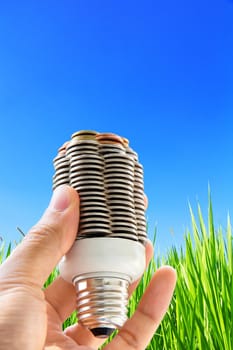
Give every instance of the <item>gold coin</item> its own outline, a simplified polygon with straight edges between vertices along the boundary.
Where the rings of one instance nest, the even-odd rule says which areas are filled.
[[[101,133],[97,135],[96,134],[96,139],[101,143],[109,144],[113,144],[118,143],[124,146],[123,140],[120,136],[113,133]]]
[[[93,130],[81,130],[79,131],[78,131],[72,134],[71,138],[74,139],[72,138],[77,138],[77,137],[79,138],[81,136],[86,136],[90,138],[95,138],[95,136],[99,133]]]

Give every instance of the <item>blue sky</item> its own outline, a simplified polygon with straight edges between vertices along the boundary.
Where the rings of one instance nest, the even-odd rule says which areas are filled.
[[[149,198],[148,218],[150,236],[157,224],[157,248],[164,252],[172,245],[182,245],[185,228],[190,227],[188,201],[195,208],[198,200],[205,214],[207,209],[208,182],[211,188],[216,224],[225,227],[227,213],[233,214],[232,162],[233,141],[233,2],[229,0],[161,1],[98,1],[16,1],[9,0],[0,3],[0,235],[7,241],[21,238],[15,227],[19,226],[25,232],[39,219],[50,199],[53,170],[52,161],[59,147],[75,130],[90,129],[115,132],[130,139],[131,145],[138,153],[145,172],[145,191]]]

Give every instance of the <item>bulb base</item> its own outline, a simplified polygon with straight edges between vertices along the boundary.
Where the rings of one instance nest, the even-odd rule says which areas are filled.
[[[78,319],[81,324],[89,329],[96,336],[100,338],[106,338],[116,329],[121,328],[127,319],[128,290],[129,284],[129,280],[128,276],[117,274],[114,276],[109,276],[109,274],[102,274],[98,276],[96,275],[85,274],[74,278],[73,282],[75,286],[77,295],[77,303]]]

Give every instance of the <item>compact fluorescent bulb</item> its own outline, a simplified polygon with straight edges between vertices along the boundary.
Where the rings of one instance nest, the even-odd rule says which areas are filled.
[[[71,249],[62,259],[59,265],[60,273],[65,280],[74,284],[77,292],[77,308],[79,321],[86,327],[90,329],[95,336],[102,337],[108,336],[116,329],[121,328],[127,318],[128,289],[129,285],[141,276],[145,268],[145,256],[146,224],[144,208],[144,197],[143,170],[142,166],[138,161],[138,156],[129,146],[128,140],[112,133],[98,133],[94,131],[79,131],[72,135],[72,139],[64,144],[59,150],[58,154],[54,160],[55,173],[53,179],[53,189],[62,184],[69,184],[78,191],[80,198],[80,223],[76,239]]]

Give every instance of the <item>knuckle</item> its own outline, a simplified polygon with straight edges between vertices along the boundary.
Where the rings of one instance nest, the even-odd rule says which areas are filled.
[[[60,237],[59,233],[56,228],[51,225],[43,223],[38,223],[30,229],[28,236],[27,234],[27,239],[30,240],[30,244],[38,244],[38,242],[44,243],[45,245],[53,240],[53,244],[54,248],[59,249],[60,245]]]
[[[139,349],[139,340],[136,334],[133,333],[133,332],[126,328],[122,328],[118,334],[118,336],[122,339],[123,343],[127,346],[127,350],[128,349],[136,350]]]

